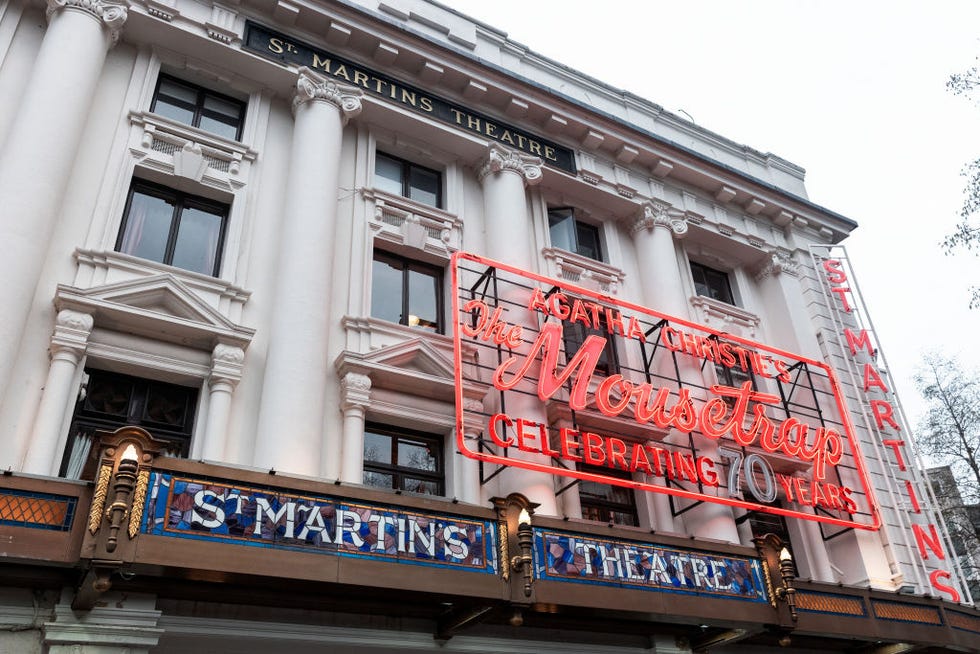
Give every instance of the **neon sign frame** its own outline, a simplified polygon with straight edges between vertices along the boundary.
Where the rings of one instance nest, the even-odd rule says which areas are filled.
[[[485,463],[514,467],[581,480],[659,493],[696,502],[704,501],[850,528],[877,530],[882,526],[879,510],[835,371],[827,364],[558,280],[552,279],[474,254],[458,252],[452,256],[454,366],[456,394],[456,443],[459,453]],[[507,414],[467,411],[464,402],[464,387],[475,384],[490,385],[504,399],[540,359],[554,368],[540,374],[537,393],[542,403],[562,401],[572,407],[573,422],[576,408],[587,413],[586,395],[593,393],[593,402],[607,417],[613,415],[602,404],[599,393],[590,387],[601,336],[588,336],[575,356],[565,356],[565,371],[558,373],[557,349],[564,332],[552,320],[589,323],[589,309],[594,324],[607,328],[609,339],[621,344],[639,342],[644,349],[650,336],[656,334],[649,360],[643,348],[645,370],[629,369],[647,378],[659,347],[671,355],[677,376],[672,384],[661,386],[653,412],[660,411],[659,429],[650,424],[648,437],[624,439],[561,427],[560,446],[555,442],[555,425],[508,420]],[[709,362],[719,364],[722,342],[727,346],[728,359],[737,351],[743,371],[750,368],[779,386],[780,396],[755,390],[755,381],[739,389],[718,385],[693,387],[682,379],[677,356],[690,367],[692,359],[703,367]],[[609,464],[626,461],[623,448],[632,447],[632,471],[652,472],[649,456],[655,456],[656,475],[664,476],[664,484],[565,467],[560,458],[572,462],[584,460],[569,454],[569,444],[584,455],[588,447],[595,457],[600,448],[598,438],[609,453]],[[719,430],[703,429],[725,417],[723,403],[730,408],[725,423],[744,459],[726,458],[729,484],[714,483],[719,494],[706,493],[703,466],[716,463],[699,454],[712,449],[706,438],[728,446]],[[782,448],[799,471],[818,459],[809,492],[835,494],[826,503],[802,501],[805,493],[798,476],[777,474],[768,460],[781,457],[775,446]],[[638,416],[641,396],[645,403],[652,395],[652,383],[638,384],[618,374],[608,376],[600,385],[610,398],[610,387],[619,384],[619,412],[633,406]],[[747,483],[757,483],[760,476],[766,483],[765,497],[778,494],[781,485],[786,502],[812,507],[813,513],[744,499],[738,474],[743,473]],[[813,445],[808,444],[809,425],[793,415],[802,405],[790,401],[804,372],[812,395],[812,405],[799,414],[820,420]],[[472,361],[464,360],[465,348],[495,355],[498,362],[490,383],[487,373],[464,373],[475,369]],[[788,417],[779,425],[767,424],[766,408],[780,402]],[[526,423],[539,427],[539,449],[528,448],[521,433]],[[559,466],[509,454],[510,447],[550,456]],[[553,301],[554,293],[581,301],[577,319],[570,307]],[[687,479],[673,468],[675,459],[679,471],[689,461],[698,463],[698,476]],[[670,431],[687,434],[690,446],[666,441]],[[708,397],[698,410],[689,394],[702,390]],[[517,438],[499,436],[500,427],[513,427],[517,421]],[[480,434],[476,449],[469,447],[466,428]],[[694,424],[703,430],[681,423],[685,408],[687,414],[697,413]],[[828,465],[840,484],[823,483]],[[768,453],[745,436],[757,432]],[[724,458],[734,450],[721,446],[712,451]],[[668,412],[665,404],[671,394],[678,396],[674,407]],[[743,428],[751,407],[754,422],[748,431]],[[562,315],[549,314],[549,306],[563,306]],[[477,414],[482,414],[480,429],[472,429]],[[833,420],[824,415],[828,407],[834,411]],[[700,436],[703,446],[695,446],[694,435]],[[579,379],[575,372],[586,371],[586,380]],[[464,278],[477,284],[463,288]],[[714,481],[726,475],[712,473]],[[603,310],[608,321],[601,325]],[[504,319],[517,315],[509,324]],[[783,392],[790,385],[790,396]]]

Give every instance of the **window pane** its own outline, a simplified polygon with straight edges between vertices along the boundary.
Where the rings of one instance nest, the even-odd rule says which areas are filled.
[[[402,311],[402,266],[398,263],[375,258],[372,269],[372,299],[371,316],[377,318],[396,323],[400,322]]]
[[[402,490],[423,494],[433,495],[437,495],[441,494],[440,488],[438,483],[434,481],[418,479],[417,478],[405,477],[402,484]]]
[[[208,274],[216,274],[215,267],[221,232],[223,216],[193,207],[185,207],[181,214],[176,242],[171,264],[182,269]]]
[[[407,321],[408,326],[416,327],[437,333],[439,327],[437,298],[439,291],[439,281],[433,274],[416,270],[409,270],[409,315]]]
[[[197,90],[168,79],[161,79],[157,95],[154,101],[152,111],[158,114],[189,125],[193,123],[197,100]]]
[[[192,106],[196,105],[198,90],[187,85],[181,84],[173,80],[164,78],[160,81],[158,93],[158,99],[165,97],[170,102],[188,104]]]
[[[200,128],[214,134],[233,140],[237,140],[238,128],[238,120],[231,120],[221,117],[214,117],[206,115],[202,115],[200,119]]]
[[[592,225],[576,221],[577,253],[595,260],[602,260],[598,228]]]
[[[552,247],[570,251],[575,251],[575,222],[571,210],[563,209],[549,211],[549,223]]]
[[[128,411],[132,394],[132,383],[122,379],[111,377],[91,376],[88,385],[85,406],[87,410],[119,417],[124,419],[128,417]]]
[[[388,474],[365,470],[363,474],[363,483],[368,486],[391,489],[394,488],[394,479],[392,475]]]
[[[375,187],[380,190],[397,195],[403,195],[402,172],[402,164],[398,161],[385,156],[380,153],[376,155],[375,176]]]
[[[364,435],[364,460],[367,461],[389,464],[391,463],[391,437],[386,435],[369,432],[366,431]]]
[[[706,296],[730,304],[734,303],[728,274],[697,263],[691,262],[691,269],[696,293],[701,296]]]
[[[119,251],[124,253],[163,263],[174,213],[174,206],[171,201],[148,195],[137,191],[133,194]]]
[[[204,108],[208,113],[217,114],[226,118],[228,122],[237,123],[241,116],[241,104],[211,95],[206,95],[204,101]]]
[[[431,450],[429,444],[421,441],[414,441],[403,439],[398,443],[398,465],[404,467],[412,468],[418,470],[433,471],[437,471],[437,458]]]
[[[174,427],[179,429],[183,427],[186,415],[188,392],[178,387],[167,385],[166,386],[150,384],[148,388],[144,419]]]
[[[414,200],[433,206],[438,206],[439,202],[439,193],[441,184],[440,175],[436,172],[418,167],[412,166],[409,173],[409,197]]]

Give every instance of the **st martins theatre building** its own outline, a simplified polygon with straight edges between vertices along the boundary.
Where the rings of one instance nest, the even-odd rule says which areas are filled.
[[[705,130],[646,100],[582,75],[437,2],[408,0],[2,0],[0,15],[0,651],[16,653],[455,652],[602,653],[777,652],[980,652],[980,620],[897,399],[843,241],[857,223],[808,199],[802,167]]]

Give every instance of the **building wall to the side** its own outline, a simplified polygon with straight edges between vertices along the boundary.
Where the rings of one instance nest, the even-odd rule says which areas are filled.
[[[269,394],[270,331],[277,318],[277,280],[290,253],[282,249],[291,177],[305,162],[295,160],[293,98],[297,72],[241,51],[240,41],[215,39],[214,21],[226,8],[178,0],[170,21],[148,14],[149,3],[134,3],[120,43],[108,51],[63,194],[53,238],[45,245],[38,280],[16,279],[11,283],[36,284],[29,311],[0,407],[0,467],[40,474],[57,473],[85,369],[108,371],[196,388],[199,396],[188,456],[268,469],[261,455],[279,436],[258,429]],[[850,224],[805,202],[801,168],[722,139],[537,57],[515,57],[520,48],[497,33],[436,5],[422,3],[420,9],[452,24],[448,32],[428,33],[433,42],[373,20],[374,2],[366,16],[347,6],[323,3],[322,13],[361,35],[381,34],[401,56],[389,66],[369,59],[363,39],[346,46],[309,34],[246,2],[222,29],[241,34],[246,16],[489,115],[504,115],[496,96],[508,93],[533,109],[505,121],[576,150],[578,176],[544,167],[540,183],[527,185],[515,204],[524,208],[523,231],[509,235],[532,251],[531,271],[555,278],[578,279],[622,300],[644,306],[654,296],[682,319],[827,361],[809,312],[807,288],[816,274],[806,245],[836,243]],[[442,438],[446,496],[477,504],[522,488],[522,476],[509,470],[484,487],[465,485],[473,470],[455,453],[451,339],[371,317],[372,253],[380,250],[445,271],[455,250],[485,254],[499,244],[488,191],[478,172],[488,156],[488,141],[365,93],[361,112],[344,126],[338,151],[339,173],[333,240],[320,245],[330,300],[325,339],[322,428],[291,437],[307,460],[304,468],[278,471],[331,479],[358,472],[340,463],[360,458],[345,439],[356,421],[427,432]],[[131,184],[136,178],[229,204],[220,269],[213,277],[115,252]],[[789,533],[802,553],[801,573],[817,580],[887,587],[891,583],[880,536],[862,532],[836,539],[828,548],[813,524],[792,524]],[[43,7],[25,0],[13,0],[0,10],[0,143],[13,130],[16,100],[31,82],[32,63],[45,36]],[[247,103],[240,140],[221,139],[163,120],[149,112],[161,72]],[[374,176],[378,151],[441,173],[443,204],[437,209],[378,190]],[[51,404],[52,342],[61,310],[84,313],[89,306],[94,318],[61,406]],[[601,263],[556,250],[548,231],[548,207],[575,207],[583,221],[596,227],[604,254]],[[665,147],[639,131],[629,136],[649,150],[609,144],[630,134],[627,126],[588,112],[585,96],[607,115],[625,117],[664,139],[694,143],[694,152],[712,151],[726,168],[692,163],[691,153],[679,153],[674,166],[655,172],[654,155]],[[730,508],[710,509],[725,524],[717,531],[698,531],[710,520],[704,507],[666,527],[658,522],[654,499],[638,498],[639,526],[749,542],[749,535],[736,531]],[[656,254],[645,249],[634,226],[651,202],[682,227]],[[498,85],[487,94],[467,95],[456,82],[428,81],[403,62],[425,60]],[[690,272],[692,262],[727,274],[734,295],[732,304],[699,298]],[[44,465],[31,467],[39,431],[57,423],[59,438]],[[536,117],[560,109],[565,124],[580,125],[599,137],[573,137],[571,127],[548,133]],[[231,394],[226,426],[214,428],[216,380],[230,380]],[[652,254],[667,259],[665,272],[680,283],[664,288],[646,279]],[[550,87],[561,85],[577,105],[504,76],[503,69]],[[494,70],[434,45],[447,38],[472,56],[497,64]],[[581,518],[573,490],[555,503],[556,513]],[[201,159],[187,143],[201,144],[212,159],[202,172]],[[416,30],[418,24],[387,11],[385,18]],[[446,274],[441,299],[447,307],[452,291]],[[318,280],[297,278],[288,283],[302,285]],[[219,346],[237,349],[228,359]]]

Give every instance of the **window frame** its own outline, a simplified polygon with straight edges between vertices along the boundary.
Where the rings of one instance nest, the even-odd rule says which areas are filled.
[[[134,177],[130,185],[119,230],[114,248],[116,252],[167,265],[190,272],[218,278],[222,264],[231,205],[204,197],[188,193],[159,184]],[[173,210],[163,260],[159,261],[124,252],[121,248],[125,240],[129,226],[134,196],[137,192],[173,203]],[[176,266],[172,263],[177,243],[181,214],[185,208],[197,208],[208,213],[220,214],[221,221],[214,259],[213,269],[209,272],[196,271]]]
[[[734,290],[731,281],[731,273],[714,268],[693,260],[689,260],[689,267],[694,288],[695,294],[701,297],[705,297],[715,301],[733,306],[737,306]],[[716,287],[708,283],[708,274],[720,276],[724,281],[724,288],[722,289],[727,295],[727,299],[717,297],[713,294],[704,294],[699,291],[699,283],[704,287],[713,291],[717,290]],[[701,278],[699,281],[699,273]]]
[[[445,304],[444,300],[445,286],[445,270],[438,266],[390,252],[376,247],[373,251],[371,260],[372,264],[379,259],[379,255],[390,260],[385,262],[398,261],[401,265],[401,296],[402,304],[398,324],[427,333],[445,334]],[[408,273],[413,270],[423,273],[430,274],[437,281],[436,298],[436,331],[432,332],[408,324],[410,297],[410,277]],[[373,307],[376,279],[372,274],[371,287],[371,302]]]
[[[366,447],[366,434],[371,433],[390,437],[392,446],[390,464],[368,461],[362,452],[363,462],[362,483],[368,487],[401,492],[419,492],[409,490],[404,487],[405,477],[413,477],[435,483],[437,487],[437,496],[446,496],[446,459],[444,451],[445,438],[436,434],[379,423],[367,422],[364,428],[365,439],[362,448]],[[436,472],[398,465],[398,446],[402,439],[425,443],[436,464]],[[364,478],[363,473],[372,472],[391,476],[393,486],[389,488],[367,483]]]
[[[573,207],[562,206],[560,207],[548,207],[546,211],[548,222],[549,238],[553,247],[571,252],[580,256],[594,261],[605,262],[605,253],[602,241],[602,231],[599,226],[581,219],[577,210]],[[570,233],[574,238],[573,248],[569,249],[561,248],[555,245],[552,229],[558,224],[552,223],[553,215],[559,212],[569,212],[562,220],[571,220],[573,228]],[[592,256],[581,251],[580,236],[579,229],[589,230],[594,235],[596,256]]]
[[[402,189],[399,195],[414,202],[439,209],[444,209],[444,176],[443,171],[428,167],[378,149],[376,150],[372,182],[377,188],[376,180],[378,173],[377,161],[380,156],[400,165],[400,180]],[[438,180],[435,205],[411,197],[411,172],[414,169],[435,175]]]
[[[626,526],[639,526],[639,516],[635,491],[629,487],[579,480],[579,501],[582,513],[583,519]],[[595,497],[585,497],[582,492],[582,484],[592,483],[613,488],[622,488],[632,500],[628,503],[622,503]],[[580,463],[577,467],[579,471],[632,480],[632,476],[628,471],[611,468],[592,466]],[[619,513],[632,516],[633,524],[624,523],[615,519],[615,513]],[[600,513],[600,518],[586,517],[586,508],[596,510]]]
[[[229,138],[200,126],[202,117],[206,116],[220,122],[223,115],[211,112],[205,108],[205,99],[210,96],[222,101],[231,103],[240,107],[240,112],[235,131],[234,141],[240,142],[245,122],[247,110],[247,102],[231,96],[223,94],[165,73],[159,73],[149,108],[150,113],[156,113],[162,83],[166,81],[182,86],[196,93],[194,106],[192,107],[185,101],[174,99],[173,101],[165,100],[171,104],[192,111],[194,115],[190,123],[171,118],[177,122],[188,125],[222,138]]]

